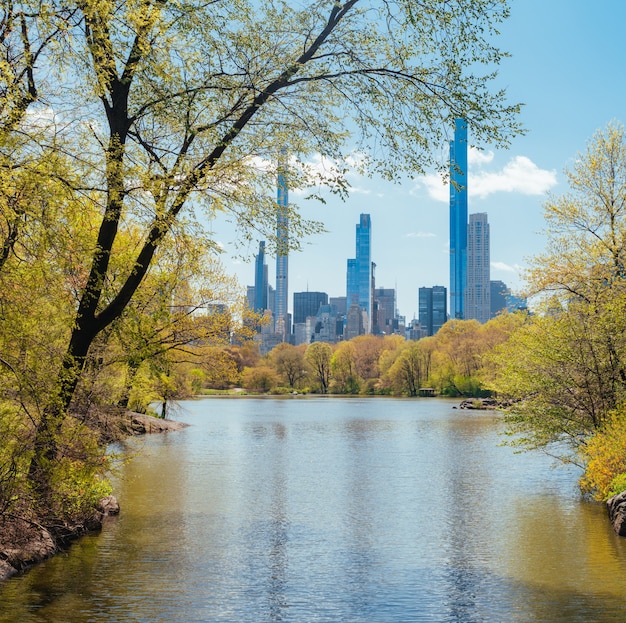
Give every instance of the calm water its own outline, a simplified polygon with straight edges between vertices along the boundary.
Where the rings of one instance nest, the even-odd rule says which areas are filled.
[[[626,542],[612,534],[602,506],[581,502],[576,489],[577,471],[551,467],[550,459],[538,454],[517,455],[500,445],[500,421],[492,413],[456,411],[451,401],[429,400],[289,398],[285,399],[210,399],[185,403],[177,416],[193,425],[183,432],[140,438],[129,446],[135,457],[120,468],[117,490],[123,514],[107,523],[102,533],[82,540],[67,552],[0,586],[0,623],[178,622],[358,622],[553,623],[626,622]]]

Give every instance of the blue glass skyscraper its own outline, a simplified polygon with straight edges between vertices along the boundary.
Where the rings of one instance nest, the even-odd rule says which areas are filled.
[[[288,204],[288,191],[285,176],[279,171],[277,182],[277,227],[276,231],[277,241],[276,268],[275,322],[275,332],[283,335],[283,340],[287,340],[289,325],[287,316],[288,312],[288,216],[287,208]]]
[[[263,313],[268,307],[268,275],[267,266],[265,263],[265,241],[261,241],[259,244],[259,251],[256,257],[255,266],[254,307],[254,311],[258,313]]]
[[[459,118],[455,120],[455,130],[454,139],[450,144],[450,318],[464,319],[464,301],[466,284],[467,258],[468,197],[467,192],[468,151],[467,136],[467,125],[465,119]]]
[[[365,329],[366,333],[371,333],[372,327],[372,300],[373,296],[371,248],[371,222],[369,214],[361,214],[359,223],[356,227],[356,258],[348,259],[347,268],[347,308],[356,303],[366,313],[367,323]]]

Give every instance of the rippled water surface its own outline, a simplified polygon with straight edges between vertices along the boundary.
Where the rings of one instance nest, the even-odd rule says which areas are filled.
[[[626,621],[626,541],[612,534],[602,506],[580,501],[576,487],[577,471],[551,467],[551,460],[539,454],[517,455],[501,444],[499,419],[493,413],[453,410],[455,403],[436,399],[243,398],[202,400],[184,403],[177,417],[192,424],[182,432],[144,437],[128,444],[132,459],[121,467],[116,488],[123,514],[109,521],[101,534],[81,540],[71,550],[0,586],[0,623],[169,622],[333,622],[577,623]]]

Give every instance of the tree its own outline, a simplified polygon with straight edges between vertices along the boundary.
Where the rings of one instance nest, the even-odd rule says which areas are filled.
[[[308,366],[304,354],[306,346],[293,346],[287,343],[283,343],[276,346],[270,353],[270,359],[279,375],[286,381],[290,388],[294,389],[308,374]]]
[[[519,441],[531,447],[543,447],[566,440],[575,460],[580,447],[592,433],[603,428],[607,419],[626,399],[626,273],[623,266],[626,253],[626,147],[623,127],[611,123],[605,131],[598,132],[567,174],[571,191],[560,197],[549,199],[545,205],[548,240],[547,251],[535,258],[527,276],[530,292],[540,298],[539,315],[528,320],[499,350],[496,360],[497,374],[494,389],[517,400],[507,419],[511,432],[521,435]]]
[[[369,334],[358,336],[350,340],[352,344],[353,359],[357,375],[364,380],[378,378],[380,372],[379,367],[379,359],[384,347],[384,342],[382,337]]]
[[[387,372],[387,376],[391,381],[394,391],[399,394],[405,394],[412,397],[419,395],[419,391],[430,375],[430,370],[432,355],[432,338],[425,338],[418,341],[407,342],[404,346]]]
[[[585,461],[585,472],[581,480],[581,488],[583,492],[592,494],[594,498],[603,501],[626,490],[626,436],[625,415],[623,407],[619,410],[610,413],[602,429],[596,432],[581,448],[582,454]]]
[[[247,368],[243,371],[242,378],[242,383],[243,387],[254,391],[265,392],[269,391],[278,384],[278,378],[273,368],[267,365],[260,365],[253,368]]]
[[[443,325],[434,337],[436,342],[436,354],[433,365],[433,377],[436,381],[440,393],[451,395],[476,395],[480,388],[478,373],[481,367],[481,356],[487,348],[480,338],[481,324],[475,320],[464,320],[452,319]]]
[[[396,179],[403,170],[415,174],[425,170],[456,116],[465,115],[477,139],[502,144],[519,129],[514,119],[519,107],[506,104],[503,91],[490,92],[493,73],[503,54],[489,40],[508,11],[504,0],[460,0],[455,3],[434,3],[419,8],[407,0],[367,4],[354,0],[315,0],[301,10],[286,2],[168,2],[164,0],[128,0],[116,4],[86,0],[70,10],[53,2],[48,13],[64,19],[63,45],[53,46],[39,65],[58,86],[49,103],[68,109],[74,101],[80,110],[64,112],[80,122],[66,126],[60,148],[75,155],[84,185],[75,191],[95,190],[102,218],[96,230],[56,387],[38,421],[31,475],[34,479],[56,453],[55,434],[61,427],[95,339],[121,316],[159,255],[162,244],[190,203],[203,201],[212,213],[226,209],[250,237],[255,229],[274,231],[276,206],[268,190],[274,187],[275,168],[263,176],[259,160],[278,161],[287,146],[290,152],[288,186],[305,186],[319,181],[303,164],[314,151],[341,163],[325,181],[337,192],[346,192],[344,149],[347,143],[346,118],[350,111],[355,132],[349,144],[365,152],[364,166]],[[142,242],[122,272],[113,273],[120,231],[129,226],[142,228]],[[317,229],[290,209],[290,228],[300,234]]]
[[[339,393],[358,394],[361,386],[362,380],[357,374],[354,359],[354,347],[353,340],[338,343],[331,358],[331,371],[333,379],[333,390]]]
[[[331,366],[332,348],[328,343],[322,342],[314,342],[308,346],[305,353],[305,357],[312,369],[313,375],[319,386],[321,394],[327,394],[331,377]]]

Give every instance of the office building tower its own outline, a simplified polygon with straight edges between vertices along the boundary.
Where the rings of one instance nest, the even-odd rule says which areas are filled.
[[[464,298],[466,283],[466,274],[468,206],[467,184],[468,176],[468,161],[467,126],[465,120],[460,118],[455,120],[455,130],[454,139],[450,144],[450,314],[452,318],[464,319]]]
[[[287,209],[288,203],[288,190],[284,173],[279,171],[277,182],[277,227],[276,231],[277,241],[276,266],[275,320],[275,331],[283,336],[283,341],[287,341],[289,328],[288,307],[288,213]]]
[[[490,294],[491,290],[490,279],[490,251],[489,226],[486,213],[470,214],[467,238],[467,279],[465,293],[465,305],[464,310],[466,319],[475,319],[482,323],[487,322],[491,317]]]
[[[293,325],[306,322],[307,317],[317,316],[320,306],[328,304],[328,297],[327,293],[321,292],[295,292],[293,295]]]
[[[359,223],[356,227],[356,258],[348,259],[347,266],[347,302],[348,312],[353,305],[358,305],[364,315],[363,332],[372,333],[373,278],[373,264],[371,258],[371,222],[369,214],[361,214]]]
[[[421,327],[427,336],[435,335],[447,320],[447,289],[443,286],[434,286],[432,287],[423,287],[419,288],[418,299],[418,319]]]
[[[347,312],[347,299],[344,295],[340,297],[329,297],[329,304],[335,308],[335,311],[338,316],[345,316]]]
[[[503,282],[499,280],[492,280],[490,283],[490,317],[493,318],[503,311],[507,310],[507,295],[509,292],[507,285]]]
[[[345,340],[349,340],[364,333],[364,327],[363,320],[364,312],[356,302],[347,309],[345,326],[343,334]]]
[[[335,343],[337,340],[336,327],[337,329],[336,312],[332,306],[325,304],[320,307],[315,317],[309,319],[314,321],[311,327],[311,342],[320,342]]]
[[[254,303],[253,310],[257,313],[261,313],[268,308],[268,268],[265,262],[265,241],[259,242],[259,251],[255,260],[255,274],[254,297]]]
[[[388,288],[374,288],[374,323],[373,332],[376,334],[392,334],[397,331],[398,325],[396,315],[396,290]]]
[[[250,310],[254,311],[255,307],[255,286],[252,286],[248,285],[247,287],[246,298],[247,305]]]
[[[443,286],[433,286],[432,311],[432,325],[433,335],[437,333],[448,320],[448,311],[447,307],[448,297],[447,289]]]

